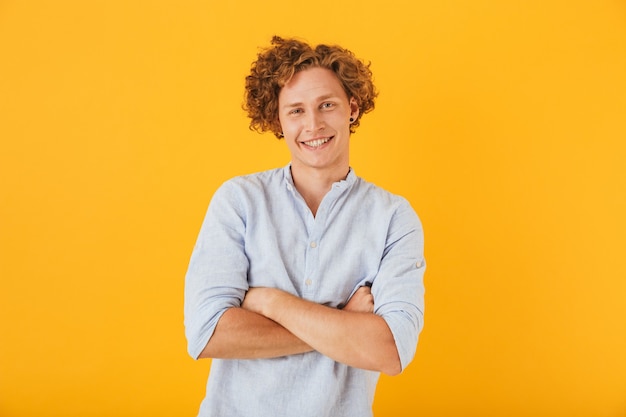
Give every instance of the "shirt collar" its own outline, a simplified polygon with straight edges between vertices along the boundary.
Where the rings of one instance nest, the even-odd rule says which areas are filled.
[[[334,183],[332,187],[344,189],[351,187],[355,183],[357,178],[354,170],[350,167],[347,175],[345,179],[339,181]],[[291,172],[291,163],[283,168],[283,172],[285,181],[287,185],[291,187],[295,187],[295,186]]]

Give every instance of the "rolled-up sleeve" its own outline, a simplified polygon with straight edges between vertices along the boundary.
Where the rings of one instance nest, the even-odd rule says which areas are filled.
[[[423,229],[420,221],[408,201],[403,200],[395,212],[390,222],[385,249],[378,273],[372,287],[375,303],[375,313],[384,318],[393,335],[403,370],[408,366],[415,354],[418,338],[424,323],[424,284],[423,279],[425,270]]]
[[[237,190],[227,182],[216,191],[209,206],[193,251],[190,260],[185,279],[184,306],[184,321],[189,355],[197,359],[213,334],[220,317],[228,308],[240,306],[248,287],[247,276],[248,260],[245,254],[244,242],[246,219],[237,206]]]

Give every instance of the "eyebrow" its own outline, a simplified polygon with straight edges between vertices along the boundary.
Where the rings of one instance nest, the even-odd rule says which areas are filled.
[[[333,98],[337,98],[337,94],[329,93],[331,94],[327,94],[317,97],[315,100],[319,102],[327,100]],[[301,107],[305,103],[299,102],[295,102],[297,103],[292,103],[282,106],[283,109],[290,108]]]

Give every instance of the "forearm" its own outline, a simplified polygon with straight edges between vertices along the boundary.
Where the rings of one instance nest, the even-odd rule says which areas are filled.
[[[354,367],[382,372],[391,375],[398,374],[401,370],[401,365],[393,336],[383,317],[370,313],[338,310],[307,301],[282,291],[270,289],[270,296],[267,302],[263,303],[263,309],[260,313],[278,323],[315,350],[337,361]]]
[[[240,308],[229,308],[221,317],[212,336],[198,358],[249,359],[270,358],[307,352],[313,350],[311,347],[282,326],[262,315]]]

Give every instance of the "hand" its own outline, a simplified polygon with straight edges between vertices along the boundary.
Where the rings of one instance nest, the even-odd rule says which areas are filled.
[[[255,287],[249,289],[246,294],[242,303],[241,307],[247,310],[260,314],[264,315],[264,310],[270,301],[271,302],[272,297],[277,289],[265,287]]]
[[[362,286],[354,293],[347,303],[343,308],[343,310],[355,312],[373,313],[374,309],[374,298],[371,292],[371,288],[368,286]]]

